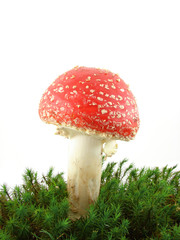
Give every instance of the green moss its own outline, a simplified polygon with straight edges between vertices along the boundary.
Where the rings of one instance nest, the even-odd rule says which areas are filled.
[[[149,169],[137,169],[131,164],[127,166],[127,160],[124,160],[118,164],[114,163],[109,163],[104,169],[102,174],[100,195],[95,205],[91,205],[87,217],[73,222],[68,218],[69,205],[66,184],[63,178],[63,174],[54,175],[52,167],[47,174],[40,179],[37,173],[29,169],[27,169],[24,175],[24,184],[21,186],[16,186],[11,192],[6,185],[2,186],[0,192],[0,240],[28,240],[39,239],[44,240],[48,239],[55,240],[61,239],[82,240],[88,239],[109,240],[123,240],[160,239],[164,240],[169,239],[177,240],[180,239],[180,187],[179,182],[180,176],[180,172],[176,170],[176,166],[171,168],[165,167],[160,170],[159,168]]]

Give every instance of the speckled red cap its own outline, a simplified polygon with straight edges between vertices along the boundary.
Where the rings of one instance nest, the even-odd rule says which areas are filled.
[[[136,102],[134,97],[127,84],[116,74],[104,69],[91,68],[85,67],[76,67],[69,71],[68,71],[57,78],[44,93],[40,102],[39,111],[40,118],[45,122],[54,124],[60,127],[67,127],[91,135],[97,135],[103,138],[108,138],[124,140],[128,141],[134,138],[139,128],[139,116]]]

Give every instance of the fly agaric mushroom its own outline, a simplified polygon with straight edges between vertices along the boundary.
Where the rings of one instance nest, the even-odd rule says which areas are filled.
[[[99,193],[100,187],[102,160],[102,150],[108,157],[115,153],[117,147],[116,140],[123,140],[128,141],[134,138],[139,128],[139,116],[136,102],[134,97],[127,84],[117,75],[107,70],[94,68],[80,67],[75,68],[61,75],[51,84],[42,97],[39,107],[39,114],[41,119],[47,123],[57,125],[57,134],[63,135],[70,139],[69,146],[68,179],[68,189],[71,213],[70,214],[71,218],[75,219],[85,215],[89,205],[97,200]],[[104,149],[102,147],[104,143]]]

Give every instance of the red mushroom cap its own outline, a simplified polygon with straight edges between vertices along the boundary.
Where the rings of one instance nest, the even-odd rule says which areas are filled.
[[[139,128],[139,116],[136,102],[134,97],[127,84],[117,75],[107,70],[94,68],[80,67],[75,67],[75,68],[59,76],[49,87],[42,96],[39,107],[39,114],[41,119],[47,123],[51,123],[61,127],[69,127],[91,135],[96,134],[100,137],[104,137],[125,140],[130,140],[134,138]]]

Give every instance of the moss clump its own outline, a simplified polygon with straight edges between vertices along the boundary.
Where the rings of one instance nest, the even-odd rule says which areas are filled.
[[[165,167],[161,170],[159,168],[149,169],[140,169],[134,168],[132,164],[125,167],[127,160],[124,160],[118,164],[114,163],[109,163],[104,169],[102,174],[100,195],[96,203],[90,207],[87,217],[73,222],[68,218],[69,205],[66,184],[63,178],[63,174],[54,175],[51,168],[45,177],[39,179],[37,174],[28,168],[24,175],[24,184],[21,186],[17,186],[10,192],[5,184],[3,185],[0,192],[0,240],[31,240],[35,239],[48,240],[68,239],[75,240],[96,239],[101,240],[119,240],[136,240],[147,239],[180,240],[180,187],[179,182],[180,176],[180,172],[176,170],[176,166],[171,168]]]

